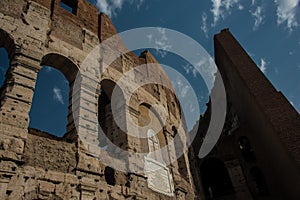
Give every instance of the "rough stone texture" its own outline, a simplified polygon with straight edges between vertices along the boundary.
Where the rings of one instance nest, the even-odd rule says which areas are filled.
[[[299,167],[300,151],[300,117],[298,113],[283,95],[275,89],[237,41],[231,34],[227,28],[214,36],[215,54],[215,61],[221,73],[225,86],[227,97],[227,113],[226,120],[221,137],[212,152],[205,158],[200,160],[195,156],[190,158],[194,181],[199,194],[204,198],[209,196],[208,187],[211,187],[214,198],[218,195],[219,190],[210,182],[203,179],[206,173],[218,173],[214,171],[220,162],[221,168],[226,169],[229,179],[224,178],[231,183],[232,190],[229,189],[227,194],[223,193],[218,199],[291,199],[295,200],[300,198],[300,171]],[[193,149],[198,152],[205,136],[210,119],[211,107],[209,103],[207,111],[201,118],[199,122],[199,127],[197,136],[193,143]],[[216,163],[209,165],[212,172],[204,168],[210,160]],[[226,183],[220,177],[219,183]]]
[[[178,127],[181,122],[181,112],[177,98],[174,94],[170,81],[160,66],[150,66],[151,63],[158,64],[155,59],[147,50],[138,57],[130,51],[119,56],[100,77],[96,66],[86,69],[82,67],[85,58],[99,43],[118,33],[110,20],[105,14],[98,15],[97,9],[85,0],[79,0],[77,5],[68,0],[61,0],[73,6],[73,14],[60,7],[60,0],[0,0],[0,46],[5,48],[10,59],[10,67],[7,73],[5,82],[1,90],[0,129],[0,199],[111,199],[195,199],[193,182],[189,168],[189,161],[185,152],[180,162],[175,162],[167,166],[174,181],[174,190],[170,196],[155,192],[148,187],[146,174],[128,173],[115,170],[107,177],[107,167],[90,154],[97,144],[98,130],[98,119],[94,116],[99,115],[100,122],[107,126],[106,135],[115,145],[132,152],[149,152],[148,144],[119,130],[114,121],[109,119],[110,113],[109,104],[101,110],[98,106],[103,90],[110,98],[112,87],[125,73],[139,65],[147,64],[146,71],[136,71],[130,78],[129,88],[139,81],[148,78],[147,74],[155,74],[157,79],[163,80],[170,90],[156,84],[148,84],[138,89],[132,97],[128,105],[119,105],[127,109],[125,118],[130,118],[138,124],[149,113],[147,109],[141,112],[139,109],[142,104],[147,105],[159,104],[167,110],[169,115],[163,128],[158,136],[160,145],[164,146],[171,142],[175,134],[172,128]],[[43,65],[49,66],[57,69],[64,74],[70,85],[70,95],[67,132],[62,139],[51,135],[28,127],[30,121],[29,117],[35,86],[39,71]],[[109,46],[114,49],[128,51],[118,36]],[[80,70],[81,78],[83,90],[78,90],[74,81]],[[126,166],[124,160],[119,160],[120,166],[132,168],[139,166],[136,162]],[[105,112],[106,116],[102,120],[99,112]],[[90,145],[82,145],[85,138]],[[105,65],[105,57],[101,65]],[[187,139],[183,135],[181,140]],[[174,153],[176,149],[169,149]],[[109,157],[104,153],[102,157]],[[180,130],[181,135],[185,130]],[[126,119],[123,124],[127,125]]]
[[[218,199],[299,199],[300,177],[299,163],[300,163],[299,136],[300,130],[299,115],[282,94],[271,85],[227,29],[215,36],[216,62],[224,80],[228,99],[228,110],[222,136],[214,149],[206,159],[199,160],[196,154],[199,150],[209,124],[211,108],[201,117],[197,136],[189,152],[185,152],[178,160],[167,166],[175,187],[170,196],[159,193],[148,187],[148,178],[146,173],[133,173],[143,165],[144,157],[134,161],[129,158],[124,158],[116,151],[112,153],[122,158],[116,161],[122,169],[134,169],[131,174],[109,168],[93,156],[98,146],[106,144],[104,140],[99,141],[98,119],[106,135],[114,145],[131,152],[150,153],[149,140],[135,138],[121,130],[111,116],[111,100],[112,90],[124,75],[130,77],[119,98],[122,98],[138,83],[154,74],[155,78],[169,87],[164,87],[159,84],[149,84],[136,89],[129,102],[122,101],[117,105],[119,110],[125,109],[125,119],[120,123],[128,128],[128,118],[140,126],[145,126],[149,121],[149,113],[155,116],[154,125],[159,126],[161,113],[149,111],[149,105],[161,105],[167,112],[166,122],[157,135],[158,144],[162,147],[173,142],[173,137],[179,134],[182,145],[187,140],[184,129],[178,126],[182,122],[179,102],[173,91],[171,83],[163,70],[152,55],[147,50],[138,56],[128,51],[119,37],[108,43],[108,47],[121,53],[112,63],[107,63],[107,57],[100,57],[106,49],[102,49],[96,66],[90,61],[84,62],[87,55],[98,45],[118,33],[109,18],[103,14],[98,15],[97,9],[85,0],[78,0],[71,13],[60,7],[60,0],[0,0],[0,46],[6,49],[11,63],[1,90],[0,107],[0,199],[110,199],[168,200],[177,199],[204,199],[218,196]],[[68,81],[70,88],[70,96],[67,131],[62,139],[37,130],[28,128],[31,105],[38,73],[43,65],[55,68],[62,72]],[[177,150],[171,146],[168,150],[170,155],[158,157],[164,161],[174,158]],[[221,177],[215,182],[223,184],[224,188],[212,185],[216,173]],[[101,158],[108,162],[111,155],[102,151]],[[78,89],[75,80],[77,73],[82,87]],[[142,70],[136,70],[138,65],[146,65]],[[114,150],[113,145],[107,145],[108,150]],[[63,2],[74,4],[74,1],[62,0]],[[133,74],[125,75],[131,69]],[[117,117],[121,116],[122,112],[118,112]],[[91,67],[86,69],[84,63]],[[104,71],[106,64],[110,66]],[[126,160],[131,161],[127,166]],[[205,179],[208,173],[210,177]]]

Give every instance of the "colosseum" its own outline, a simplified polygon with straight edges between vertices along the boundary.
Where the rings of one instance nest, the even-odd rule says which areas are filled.
[[[300,116],[281,92],[277,91],[258,68],[227,28],[214,36],[215,61],[224,82],[227,98],[227,115],[221,136],[214,148],[205,158],[199,158],[198,153],[209,135],[207,131],[211,118],[212,103],[208,103],[207,111],[203,114],[192,132],[197,135],[191,146],[185,147],[189,136],[179,102],[168,76],[149,51],[145,50],[138,56],[127,50],[108,16],[104,14],[98,14],[98,10],[88,0],[0,0],[0,48],[5,48],[10,60],[4,83],[1,90],[0,127],[0,199],[22,200],[40,199],[75,200],[169,200],[216,199],[220,200],[285,199],[300,200]],[[62,138],[29,127],[29,118],[36,82],[42,66],[50,66],[60,71],[66,78],[70,87],[67,130]],[[121,52],[112,62],[107,63],[101,48],[96,66],[86,62],[88,55],[104,41],[110,40],[111,36],[115,39],[108,44],[110,49]],[[141,82],[154,78],[157,82],[134,89]],[[72,7],[72,14],[59,6],[61,1]],[[126,86],[118,84],[125,75],[127,82]],[[134,90],[129,101],[125,100],[130,90]],[[135,136],[132,126],[141,127]],[[164,155],[157,150],[162,148],[166,149]],[[113,95],[117,95],[118,102],[113,101]],[[142,170],[148,167],[153,170]]]

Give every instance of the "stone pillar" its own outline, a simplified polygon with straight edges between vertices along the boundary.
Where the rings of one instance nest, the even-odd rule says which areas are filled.
[[[19,54],[14,56],[10,64],[10,68],[7,73],[6,79],[1,96],[0,123],[0,156],[6,158],[17,160],[21,160],[21,154],[23,153],[25,141],[27,137],[29,121],[29,114],[31,107],[37,77],[39,70],[40,72],[39,60],[22,54]]]
[[[11,62],[9,71],[8,71],[4,87],[1,97],[1,123],[12,125],[20,128],[27,129],[29,124],[29,112],[31,108],[32,100],[37,77],[38,73],[40,70],[39,62],[33,58],[29,58],[24,55],[16,55]]]
[[[172,164],[172,170],[175,177],[174,178],[175,182],[180,181],[182,180],[180,179],[184,179],[180,173],[179,169],[179,165],[178,162],[180,158],[184,159],[186,169],[187,173],[187,180],[189,184],[193,187],[193,181],[191,176],[190,167],[188,156],[188,154],[187,152],[183,152],[179,159],[178,157],[175,163],[174,161]],[[166,143],[168,144],[173,143],[174,145],[174,139],[175,135],[173,135],[170,133],[171,131],[166,130],[165,129],[164,134],[166,138]],[[175,151],[176,146],[170,145],[168,146],[169,156],[171,160],[175,160],[176,154],[176,149]],[[175,176],[179,176],[180,177],[178,181],[177,179],[179,178]],[[179,135],[177,136],[180,137]],[[176,133],[178,134],[180,133]]]
[[[103,172],[100,171],[103,170],[98,159],[94,158],[92,155],[97,157],[100,155],[99,144],[97,110],[96,85],[95,80],[91,79],[85,75],[81,75],[81,79],[72,84],[70,93],[72,93],[70,100],[69,114],[68,118],[70,119],[65,138],[73,142],[77,143],[77,153],[78,159],[77,170],[81,171],[85,171],[92,172],[99,175]],[[89,77],[93,77],[92,75]]]
[[[238,160],[231,160],[233,161],[229,161],[225,162],[226,167],[228,171],[234,188],[236,198],[238,199],[251,200],[252,200],[252,197],[248,189],[247,183],[241,167]]]

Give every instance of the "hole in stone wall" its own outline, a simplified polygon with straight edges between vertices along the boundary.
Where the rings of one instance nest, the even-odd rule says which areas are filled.
[[[114,186],[116,184],[115,171],[113,168],[107,166],[106,168],[105,166],[105,172],[104,170],[105,177],[105,181],[106,179],[107,184]]]
[[[60,7],[75,15],[77,15],[78,3],[78,1],[76,0],[61,0],[60,3]]]
[[[29,177],[24,177],[24,181],[27,182],[29,179]]]
[[[220,198],[224,196],[233,194],[234,190],[232,184],[228,171],[225,165],[221,160],[214,158],[209,158],[203,162],[200,169],[201,171],[201,176],[206,198],[209,199],[215,199]]]
[[[6,193],[7,196],[10,196],[12,192],[11,190],[7,190]]]
[[[2,93],[3,87],[5,81],[6,73],[9,67],[9,60],[7,52],[5,49],[6,48],[0,48],[0,85],[1,89],[0,90],[0,94]]]
[[[69,98],[69,86],[68,82],[62,73],[56,69],[51,67],[43,66],[41,71],[39,72],[34,94],[32,106],[30,113],[30,123],[29,127],[38,129],[45,132],[53,134],[60,137],[66,133],[67,118],[68,112]]]

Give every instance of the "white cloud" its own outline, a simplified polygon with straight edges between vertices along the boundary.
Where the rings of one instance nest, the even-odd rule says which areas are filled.
[[[267,67],[266,67],[269,63],[263,58],[261,58],[261,62],[259,66],[260,70],[264,73],[266,73]]]
[[[45,67],[46,72],[51,72],[52,71],[52,67],[47,66],[43,66],[44,69]]]
[[[167,52],[171,50],[173,45],[169,44],[169,40],[166,34],[165,29],[166,28],[159,28],[157,29],[159,34],[158,37],[155,38],[154,41],[156,47],[156,51],[161,57],[165,57],[167,54]],[[151,41],[153,36],[149,37],[148,35],[148,39],[151,38]]]
[[[256,11],[250,11],[251,15],[253,16],[255,21],[253,29],[254,31],[258,29],[261,24],[263,24],[264,17],[263,10],[262,6],[258,6],[255,10]]]
[[[284,23],[286,23],[287,28],[291,31],[295,28],[298,27],[298,24],[296,16],[297,5],[299,4],[299,0],[274,0],[274,1],[277,6],[277,24],[280,25]]]
[[[174,86],[174,88],[176,92],[178,95],[179,99],[183,99],[187,97],[190,90],[190,86],[181,78],[177,77],[174,82],[173,80],[172,83]]]
[[[208,38],[208,34],[207,21],[207,15],[204,11],[204,13],[202,13],[202,20],[201,29],[205,35],[206,38]]]
[[[225,13],[230,13],[230,9],[237,5],[239,9],[240,6],[239,1],[240,0],[211,0],[213,6],[211,10],[211,11],[213,15],[213,22],[212,26],[215,26],[217,22],[218,22],[220,18],[224,18],[225,17]]]
[[[251,5],[253,6],[255,4],[255,0],[252,0]]]
[[[64,104],[63,97],[60,89],[56,87],[54,87],[53,90],[53,96],[54,100],[62,104]]]
[[[180,94],[182,98],[186,97],[187,93],[188,93],[189,87],[185,85],[186,86],[182,87],[181,92]]]
[[[172,48],[172,46],[169,42],[169,40],[166,33],[166,29],[164,28],[157,28],[157,33],[155,33],[147,35],[146,36],[150,44],[154,46],[155,49],[157,54],[159,54],[162,58],[166,56],[169,50],[170,52]]]
[[[153,36],[154,35],[150,34],[146,36],[148,38],[149,42],[151,42],[153,38]]]
[[[279,73],[279,71],[277,67],[275,67],[274,70],[276,75],[280,74]]]
[[[212,0],[213,6],[212,10],[211,11],[214,17],[214,21],[213,25],[216,25],[217,22],[222,15],[221,8],[222,5],[221,0]]]
[[[144,2],[144,0],[110,0],[112,1],[104,0],[97,0],[96,5],[99,8],[100,12],[104,12],[105,13],[111,17],[111,16],[115,16],[118,10],[121,10],[124,4],[124,3],[128,3],[132,5],[135,4],[138,11]]]
[[[224,3],[226,10],[229,10],[232,6],[233,8],[234,4],[236,4],[240,1],[238,0],[223,0],[222,2]]]
[[[183,65],[183,67],[186,72],[186,74],[188,74],[192,73],[195,78],[196,78],[198,73],[199,73],[196,68],[191,65],[188,63],[185,65]]]
[[[238,6],[238,10],[243,10],[244,8],[244,6],[240,4]]]
[[[192,69],[192,66],[191,65],[187,63],[186,65],[183,65],[183,67],[186,72],[186,74],[189,74],[191,69]]]
[[[136,3],[136,4],[138,11],[144,2],[144,0],[138,0]]]
[[[189,108],[190,112],[193,112],[191,113],[195,112],[196,109],[194,104],[189,104]]]

